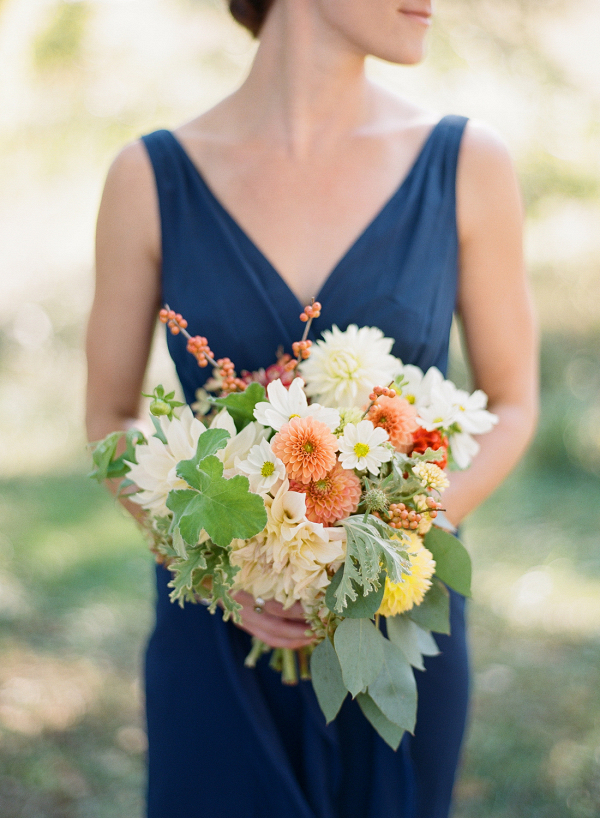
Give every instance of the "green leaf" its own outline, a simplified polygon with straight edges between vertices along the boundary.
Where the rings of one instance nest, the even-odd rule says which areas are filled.
[[[151,420],[155,428],[155,432],[154,436],[158,438],[163,444],[167,445],[167,440],[165,435],[160,424],[160,419],[152,414],[151,416]]]
[[[386,619],[387,632],[389,640],[395,645],[401,649],[405,657],[410,664],[420,670],[424,670],[421,651],[419,647],[419,631],[423,632],[417,625],[404,615],[400,614]]]
[[[430,588],[427,592],[422,603],[418,606],[413,607],[406,615],[423,629],[445,634],[450,634],[449,613],[449,592],[442,582],[434,577]]]
[[[433,656],[438,655],[440,651],[438,646],[430,631],[425,630],[418,626],[417,626],[417,634],[419,649],[422,655],[427,656]]]
[[[345,619],[339,625],[334,636],[334,645],[341,667],[344,684],[353,697],[365,689],[378,675],[383,662],[383,639],[381,634],[369,619]]]
[[[355,600],[348,600],[344,610],[344,617],[358,619],[363,618],[370,619],[374,617],[380,606],[383,598],[385,586],[385,574],[382,573],[379,578],[379,587],[365,595],[361,587],[360,588],[353,579],[352,586],[356,594]],[[342,566],[332,578],[325,595],[325,604],[332,611],[336,604],[335,594],[343,577],[344,567]]]
[[[468,553],[462,544],[455,536],[437,527],[433,526],[425,536],[424,543],[427,549],[431,551],[436,562],[436,575],[446,584],[461,594],[468,597],[471,593],[471,561]]]
[[[238,432],[254,420],[254,409],[257,403],[265,400],[266,393],[264,387],[257,383],[250,383],[244,392],[233,393],[223,398],[212,399],[212,402],[221,408],[227,408],[228,412],[233,420]]]
[[[185,591],[192,591],[194,586],[196,572],[201,571],[207,568],[206,559],[201,549],[195,549],[189,552],[185,560],[179,560],[169,565],[169,570],[175,574],[175,578],[169,583],[169,587],[173,588],[170,597],[172,602],[178,600],[183,607],[183,598],[186,596]]]
[[[215,455],[217,451],[221,450],[226,446],[230,436],[229,432],[224,429],[217,428],[213,429],[208,429],[199,436],[196,453],[193,459],[197,464],[205,458],[211,455]]]
[[[311,656],[310,667],[312,681],[317,699],[328,723],[335,719],[348,692],[343,681],[340,663],[335,650],[329,638],[327,636],[314,650]]]
[[[118,431],[111,433],[99,442],[92,444],[92,457],[95,468],[87,475],[91,478],[96,480],[100,483],[107,479],[125,478],[130,469],[129,463],[136,463],[135,446],[145,442],[145,438],[142,432],[136,429],[131,429],[127,431]],[[117,457],[116,452],[119,443],[124,437],[125,443],[125,449],[121,455]]]
[[[185,542],[191,545],[195,545],[203,528],[215,544],[223,547],[228,546],[234,538],[248,539],[263,530],[267,522],[267,517],[262,497],[250,492],[248,478],[238,475],[230,479],[219,477],[212,479],[200,470],[197,476],[206,482],[201,490],[174,490],[169,493],[166,505],[174,514],[172,530],[178,527]]]
[[[372,725],[376,731],[393,750],[397,750],[404,733],[403,729],[390,721],[386,718],[370,696],[366,693],[358,693],[356,699],[363,713]]]
[[[361,589],[364,597],[368,597],[369,593],[381,587],[380,576],[383,567],[393,583],[401,581],[403,573],[410,573],[408,561],[401,540],[389,538],[397,532],[371,515],[365,521],[362,515],[354,515],[340,522],[346,530],[347,540],[347,549],[342,575],[336,590],[332,592],[335,599],[333,607],[327,606],[334,612],[346,616],[346,608],[350,601],[355,602],[358,598],[358,593]]]
[[[375,680],[368,685],[368,693],[387,719],[404,729],[413,732],[416,719],[417,697],[416,683],[412,669],[401,649],[387,639],[382,639],[383,653],[383,660],[380,672]]]
[[[185,541],[184,541],[179,528],[175,528],[172,536],[173,548],[179,558],[186,559],[188,554]]]

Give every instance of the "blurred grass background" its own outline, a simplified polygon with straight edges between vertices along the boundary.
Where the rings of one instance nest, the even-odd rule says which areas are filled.
[[[125,142],[158,127],[172,127],[215,103],[241,80],[255,50],[249,38],[225,14],[221,0],[0,0],[0,619],[0,814],[5,818],[110,818],[141,814],[145,741],[139,687],[142,648],[152,620],[152,564],[135,527],[100,488],[84,479],[87,464],[82,426],[84,374],[82,339],[93,288],[92,263],[94,221],[105,173],[113,156]],[[475,596],[471,605],[474,681],[472,722],[457,799],[456,818],[593,818],[600,814],[600,207],[600,9],[595,0],[441,0],[428,60],[415,69],[370,62],[370,72],[384,83],[439,110],[485,119],[503,134],[517,161],[527,207],[527,253],[542,329],[543,412],[538,434],[522,466],[465,525],[465,538],[475,558]],[[162,340],[158,337],[148,381],[174,382]],[[452,374],[467,377],[456,337]]]

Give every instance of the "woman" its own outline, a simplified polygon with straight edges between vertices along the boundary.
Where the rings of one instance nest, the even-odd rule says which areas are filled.
[[[249,75],[240,88],[210,111],[171,132],[159,131],[123,149],[110,169],[99,214],[97,244],[97,289],[89,329],[89,433],[91,440],[134,423],[157,312],[163,300],[187,316],[192,334],[206,335],[217,355],[229,355],[239,367],[252,370],[272,363],[277,345],[296,338],[300,308],[316,295],[324,308],[316,333],[334,323],[378,326],[396,341],[393,352],[408,363],[446,368],[451,313],[459,312],[476,384],[487,392],[500,422],[481,442],[481,451],[469,472],[455,474],[444,498],[449,520],[456,525],[498,485],[520,458],[534,427],[536,411],[536,342],[521,250],[521,206],[513,169],[504,147],[487,128],[457,117],[443,117],[387,92],[365,78],[364,59],[370,54],[399,64],[420,61],[432,11],[428,0],[231,0],[233,15],[261,38]],[[452,596],[452,637],[439,637],[440,655],[429,659],[426,672],[418,675],[419,709],[415,737],[406,735],[396,754],[379,739],[352,701],[345,704],[337,720],[326,728],[309,684],[287,689],[264,663],[255,670],[242,668],[251,633],[277,648],[307,644],[301,608],[286,611],[272,601],[260,615],[244,593],[241,628],[190,604],[182,610],[167,601],[168,572],[158,568],[157,625],[148,647],[146,671],[149,748],[149,818],[277,816],[281,818],[441,818],[448,815],[466,714],[468,682],[462,598]],[[188,403],[202,381],[201,372],[177,338],[169,340]]]

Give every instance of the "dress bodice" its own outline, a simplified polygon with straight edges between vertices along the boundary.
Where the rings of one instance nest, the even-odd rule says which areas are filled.
[[[344,330],[348,325],[375,326],[395,340],[393,353],[404,361],[426,369],[434,365],[446,371],[449,334],[456,299],[458,246],[456,226],[455,183],[458,154],[466,118],[446,115],[432,130],[404,180],[332,270],[316,297],[323,305],[322,316],[313,323],[313,339],[334,323]],[[162,280],[164,302],[187,318],[191,334],[206,336],[216,357],[231,357],[238,370],[255,370],[273,363],[280,345],[288,352],[303,330],[298,318],[302,306],[278,272],[214,194],[172,131],[160,130],[143,137],[155,174],[160,209],[163,253]],[[188,403],[210,372],[199,369],[180,338],[169,337],[169,345]]]

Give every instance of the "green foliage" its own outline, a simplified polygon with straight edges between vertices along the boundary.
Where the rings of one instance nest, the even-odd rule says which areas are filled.
[[[368,684],[368,693],[386,718],[398,726],[413,733],[416,718],[417,700],[416,683],[412,669],[403,652],[398,646],[387,639],[380,638],[383,651],[383,659],[380,671],[376,678]]]
[[[313,687],[320,706],[326,718],[327,723],[331,722],[337,715],[348,692],[343,680],[340,663],[336,652],[330,640],[327,636],[323,641],[318,644],[311,655],[310,668]]]
[[[385,587],[385,574],[382,573],[379,578],[379,586],[365,595],[362,587],[358,585],[352,579],[352,587],[356,594],[355,600],[348,599],[343,614],[345,618],[373,618],[380,606],[383,598]],[[333,577],[326,591],[325,598],[325,603],[328,608],[333,611],[336,605],[336,594],[344,574],[344,567],[342,566]]]
[[[58,2],[54,7],[52,15],[47,26],[39,35],[34,44],[34,63],[40,69],[54,68],[72,65],[80,58],[82,51],[82,46],[90,11],[89,4],[85,2]]]
[[[375,680],[378,675],[384,660],[383,645],[384,641],[381,634],[369,619],[344,619],[336,630],[334,638],[334,645],[341,666],[343,681],[346,687],[353,697],[368,687]]]
[[[229,549],[220,547],[207,540],[204,544],[188,551],[185,559],[174,559],[169,566],[169,570],[175,575],[168,586],[172,589],[170,596],[171,602],[178,602],[182,608],[185,602],[197,602],[199,598],[207,600],[209,611],[214,614],[219,603],[223,609],[223,618],[226,622],[232,615],[235,621],[239,620],[238,612],[242,607],[229,595],[239,568],[231,565]]]
[[[142,393],[145,397],[152,398],[149,408],[153,421],[162,416],[166,416],[171,420],[174,415],[174,409],[186,405],[179,401],[175,400],[175,392],[172,391],[166,394],[163,385],[158,385],[151,394]],[[154,424],[158,431],[159,428],[155,422]]]
[[[368,693],[358,693],[356,699],[363,713],[375,729],[384,740],[393,750],[397,750],[404,733],[403,729],[388,719],[382,712]]]
[[[419,644],[419,632],[424,633],[421,629],[404,614],[386,618],[386,624],[388,637],[391,642],[401,649],[408,662],[414,667],[420,670],[424,669],[422,658],[422,654]]]
[[[91,444],[93,462],[95,467],[87,476],[101,483],[107,479],[113,479],[124,478],[130,470],[126,462],[136,463],[135,452],[135,446],[145,442],[145,436],[138,429],[130,429],[126,432],[120,431],[114,432],[108,435],[101,441]],[[117,457],[116,453],[119,443],[123,438],[125,442],[125,449],[121,455]]]
[[[442,582],[434,577],[430,588],[426,594],[424,600],[419,606],[415,606],[406,614],[409,618],[423,629],[445,634],[450,634],[449,615],[449,608],[450,602],[448,590]]]
[[[345,615],[345,609],[349,600],[353,602],[358,599],[358,589],[362,590],[363,597],[368,597],[371,591],[378,590],[381,586],[382,567],[386,572],[392,582],[399,582],[404,573],[410,573],[407,556],[399,541],[389,539],[397,533],[392,529],[371,515],[365,520],[362,515],[355,515],[341,521],[347,536],[347,550],[341,579],[337,588],[334,592],[335,602],[332,610],[339,614]]]
[[[196,455],[192,459],[180,462],[177,467],[177,475],[187,481],[191,488],[169,492],[167,506],[173,513],[172,533],[178,529],[185,543],[191,546],[197,545],[201,533],[204,529],[215,545],[227,547],[234,538],[246,539],[257,534],[266,526],[267,518],[263,501],[259,496],[250,492],[248,478],[239,475],[229,479],[223,478],[223,465],[213,453],[225,446],[229,433],[219,428],[205,431],[199,438]]]
[[[431,552],[436,562],[436,575],[449,586],[466,597],[471,595],[471,578],[472,570],[470,556],[462,544],[455,536],[437,527],[433,526],[424,538],[424,544]]]
[[[265,400],[265,391],[264,387],[257,383],[250,383],[244,392],[234,393],[222,398],[211,399],[210,401],[220,408],[226,408],[235,423],[238,433],[247,425],[254,420],[254,409],[257,403]]]

